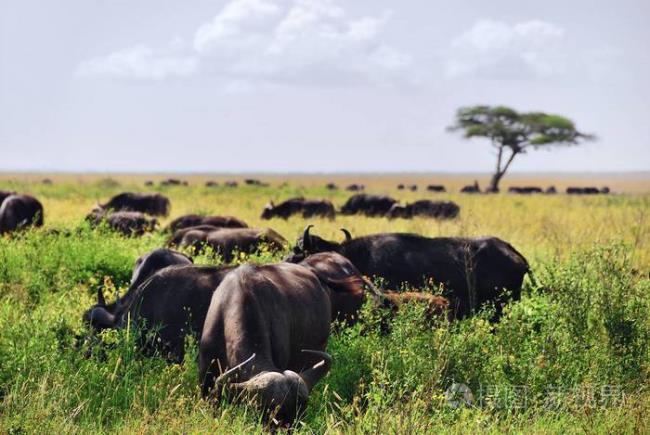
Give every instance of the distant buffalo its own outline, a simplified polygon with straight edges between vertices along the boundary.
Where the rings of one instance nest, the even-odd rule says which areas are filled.
[[[279,251],[283,249],[287,243],[285,239],[272,229],[236,228],[216,228],[203,225],[198,227],[191,227],[179,230],[174,234],[168,243],[170,246],[187,247],[193,248],[195,253],[200,253],[205,245],[212,248],[214,252],[222,256],[225,262],[229,262],[233,260],[236,251],[248,253],[252,253],[259,249],[262,245],[266,245],[273,251]]]
[[[160,184],[163,186],[177,186],[181,185],[186,186],[188,185],[188,182],[186,181],[174,178],[170,178],[163,180]]]
[[[201,225],[209,225],[218,228],[247,228],[248,226],[244,221],[232,216],[205,216],[194,214],[189,214],[178,217],[169,224],[168,229],[173,232],[185,228],[193,227]]]
[[[586,195],[601,194],[606,194],[610,192],[609,188],[607,187],[600,189],[596,187],[590,187],[568,187],[566,190],[566,194]]]
[[[541,187],[533,186],[512,186],[508,188],[508,192],[510,193],[521,194],[532,194],[543,193],[543,189]]]
[[[0,234],[6,233],[22,229],[31,226],[39,227],[43,225],[43,206],[37,199],[29,195],[15,194],[10,194],[1,201],[0,210]],[[2,191],[0,199],[7,193]]]
[[[244,182],[246,185],[263,187],[267,187],[270,185],[267,183],[265,183],[257,179],[245,179]]]
[[[444,185],[441,185],[431,184],[427,186],[427,191],[434,192],[446,192],[446,189]]]
[[[332,203],[327,200],[312,200],[301,197],[289,199],[277,205],[271,202],[265,206],[261,216],[262,219],[269,219],[276,217],[287,219],[291,216],[296,214],[300,215],[304,218],[321,217],[330,219],[334,219],[335,215],[335,209]]]
[[[100,225],[103,221],[111,229],[126,236],[141,236],[148,232],[154,231],[158,223],[155,218],[150,218],[141,212],[129,211],[118,211],[114,212],[96,208],[85,219],[94,227]]]
[[[345,230],[346,239],[341,243],[326,240],[310,234],[308,226],[294,248],[294,254],[287,261],[298,262],[313,253],[330,251],[339,253],[350,260],[362,274],[382,278],[384,287],[398,290],[403,285],[419,288],[427,284],[443,284],[445,289],[444,296],[450,300],[450,306],[455,316],[464,317],[470,315],[486,303],[496,309],[496,319],[500,316],[503,304],[510,299],[519,300],[524,276],[530,269],[527,261],[512,245],[496,237],[468,238],[443,237],[431,238],[405,233],[383,233],[354,238]]]
[[[98,303],[83,314],[83,321],[95,330],[126,328],[129,323],[137,333],[139,348],[147,355],[152,355],[158,352],[170,362],[182,362],[184,358],[185,336],[193,336],[198,340],[201,335],[206,314],[214,291],[225,277],[233,268],[228,266],[213,267],[207,266],[196,266],[180,261],[158,269],[137,285],[131,285],[127,293],[113,303],[107,304],[100,288],[98,292]]]
[[[440,201],[420,200],[406,205],[394,204],[386,215],[389,219],[400,218],[405,218],[407,219],[418,216],[423,217],[429,217],[439,219],[452,219],[457,217],[460,211],[460,207],[456,203],[449,201]]]
[[[41,182],[43,183],[41,184],[48,185],[52,185],[53,183],[52,179],[48,178],[44,178]]]
[[[170,207],[170,202],[168,198],[160,194],[152,194],[125,192],[117,195],[112,198],[105,204],[98,206],[102,209],[116,211],[135,211],[156,216],[164,216],[168,215]]]
[[[334,183],[327,183],[326,185],[326,189],[331,190],[337,190],[338,188],[338,186]]]
[[[346,215],[361,214],[373,217],[380,216],[384,216],[397,201],[389,196],[385,196],[364,194],[356,194],[349,198],[345,204],[341,208],[341,213]]]
[[[144,185],[147,186],[153,186],[154,184],[155,183],[151,180],[146,180],[148,181],[145,181]]]
[[[366,187],[362,184],[358,184],[354,183],[356,184],[351,184],[346,187],[346,190],[349,191],[363,191],[365,188]]]
[[[471,193],[469,194],[476,193],[481,193],[478,181],[475,180],[473,184],[464,186],[461,190],[461,193]]]
[[[234,188],[238,186],[238,183],[235,181],[227,181],[223,184],[227,187],[231,187]]]
[[[215,181],[209,180],[211,181],[207,181],[205,184],[206,187],[218,187],[219,185],[219,183]]]
[[[549,186],[545,191],[546,194],[556,194],[557,192],[557,188],[556,190],[555,186]]]
[[[399,190],[403,190],[405,189],[405,185],[401,183],[397,185],[397,189]]]
[[[408,185],[409,190],[413,191],[417,191],[418,187],[418,186],[414,184],[409,186]]]

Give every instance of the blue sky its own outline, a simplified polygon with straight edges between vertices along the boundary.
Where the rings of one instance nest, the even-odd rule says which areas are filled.
[[[58,2],[26,0],[0,0],[0,170],[137,171],[300,171],[491,171],[495,159],[489,146],[479,140],[466,141],[446,131],[458,106],[477,104],[506,104],[522,110],[542,110],[570,116],[581,130],[598,134],[599,141],[575,148],[533,152],[514,161],[513,171],[621,171],[650,169],[650,1],[472,1],[294,0],[62,0]]]

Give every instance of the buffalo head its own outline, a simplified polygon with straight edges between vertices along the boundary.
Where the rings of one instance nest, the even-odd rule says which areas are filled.
[[[325,352],[310,350],[302,350],[302,352],[318,356],[320,361],[311,367],[299,373],[290,370],[278,371],[263,371],[256,374],[246,381],[229,383],[256,359],[256,354],[251,355],[248,359],[222,374],[216,381],[216,386],[226,386],[231,392],[236,393],[238,397],[253,401],[259,405],[263,411],[266,419],[270,418],[278,424],[291,424],[306,408],[309,394],[320,379],[326,375],[331,366],[331,356]]]
[[[274,215],[275,203],[274,205],[273,201],[269,201],[269,202],[264,208],[262,213],[261,218],[266,220],[271,219]]]
[[[115,303],[107,305],[103,293],[103,286],[99,285],[97,292],[97,304],[92,307],[83,314],[83,322],[92,328],[99,331],[116,327],[117,319],[116,312],[121,305],[119,295]]]

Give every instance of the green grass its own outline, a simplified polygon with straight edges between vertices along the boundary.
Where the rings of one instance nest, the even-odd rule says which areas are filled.
[[[327,349],[334,358],[333,368],[311,396],[308,412],[297,426],[298,433],[504,433],[648,433],[650,429],[650,264],[649,233],[645,215],[650,201],[648,195],[621,195],[597,198],[486,196],[442,195],[461,204],[461,218],[452,222],[406,221],[344,217],[333,222],[317,220],[316,233],[339,238],[338,228],[345,226],[357,235],[382,231],[412,231],[430,235],[497,235],[510,241],[530,259],[541,288],[526,284],[521,302],[509,304],[499,325],[486,321],[490,313],[454,323],[424,321],[421,307],[409,307],[394,318],[390,335],[380,334],[380,315],[367,306],[361,324],[332,335]],[[94,301],[92,287],[104,280],[110,289],[126,289],[135,258],[165,241],[161,233],[134,239],[89,229],[81,222],[94,203],[131,186],[115,186],[110,183],[69,183],[46,186],[23,182],[0,185],[0,189],[9,187],[37,194],[45,204],[46,228],[0,239],[0,433],[181,433],[263,433],[258,412],[246,406],[223,403],[215,406],[200,399],[193,342],[184,365],[167,365],[162,359],[140,357],[130,331],[104,332],[99,347],[75,340],[82,330],[81,315]],[[301,192],[311,197],[329,197],[339,206],[347,196],[344,192],[330,193],[319,187],[208,189],[198,187],[165,189],[173,204],[172,217],[193,211],[236,215],[255,225],[271,226],[293,241],[306,222],[301,219],[261,222],[258,215],[268,198],[284,198]],[[444,393],[453,382],[465,383],[475,394],[472,406],[451,407]],[[251,261],[270,262],[283,256],[264,253],[250,257]],[[72,229],[71,234],[47,232],[54,228]],[[408,192],[402,198],[432,196]],[[199,259],[203,264],[213,261],[208,256]]]

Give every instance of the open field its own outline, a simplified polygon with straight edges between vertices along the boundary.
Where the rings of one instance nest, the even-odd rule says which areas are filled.
[[[270,226],[293,243],[307,223],[315,224],[314,233],[330,239],[341,239],[340,227],[348,228],[354,236],[386,231],[413,232],[431,236],[496,236],[511,242],[528,259],[542,288],[535,287],[527,280],[522,301],[510,304],[502,321],[492,326],[483,315],[449,324],[424,325],[417,307],[398,314],[390,335],[380,334],[377,315],[368,306],[364,323],[331,336],[328,349],[334,358],[333,368],[311,397],[307,414],[297,427],[299,433],[422,433],[426,432],[649,433],[650,425],[650,180],[647,175],[589,177],[512,176],[503,185],[555,185],[560,191],[567,185],[609,185],[616,194],[591,196],[543,195],[461,195],[457,189],[477,177],[484,187],[487,176],[392,175],[388,176],[255,176],[271,183],[271,187],[206,188],[205,180],[243,180],[242,176],[173,175],[190,182],[190,186],[144,187],[144,180],[159,181],[167,176],[0,174],[0,190],[14,190],[36,195],[45,207],[45,228],[0,239],[0,433],[172,432],[247,433],[264,431],[255,412],[245,406],[225,404],[216,409],[199,398],[194,346],[183,365],[167,365],[163,360],[143,358],[133,351],[133,338],[125,331],[106,333],[102,340],[111,344],[105,354],[87,357],[74,347],[75,335],[82,333],[81,313],[93,303],[92,290],[100,280],[122,289],[127,286],[134,260],[146,251],[164,244],[165,236],[158,232],[135,240],[87,228],[81,221],[94,205],[122,191],[158,191],[171,198],[172,212],[161,224],[185,213],[234,215],[254,226]],[[460,218],[448,222],[425,219],[402,220],[342,215],[335,220],[260,220],[261,209],[271,199],[278,201],[297,195],[330,199],[339,207],[351,193],[324,189],[329,180],[342,186],[352,181],[365,184],[367,193],[384,193],[406,201],[423,198],[453,200],[461,206]],[[468,385],[475,394],[472,407],[451,407],[444,393],[455,381]],[[426,184],[445,184],[451,193],[435,194],[424,191]],[[272,261],[283,257],[262,253],[240,261]],[[397,191],[396,184],[419,184],[419,192]],[[71,237],[46,230],[83,228]],[[46,176],[54,181],[50,186],[39,182]],[[197,261],[207,263],[214,260],[201,256]]]

